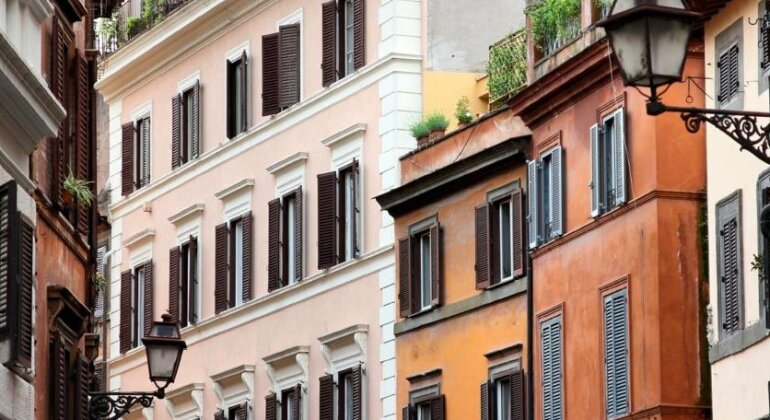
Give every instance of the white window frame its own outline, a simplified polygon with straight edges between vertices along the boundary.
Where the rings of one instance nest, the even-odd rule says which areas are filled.
[[[141,144],[141,133],[139,129],[138,122],[143,119],[148,118],[150,122],[148,143],[149,145],[149,160],[148,165],[149,171],[148,178],[152,183],[152,164],[153,160],[152,139],[154,139],[152,117],[152,100],[150,100],[136,108],[131,113],[131,121],[133,122],[135,129],[135,137],[134,141],[135,151],[135,162],[140,162],[140,156],[141,156],[138,145]],[[138,185],[138,181],[140,177],[139,171],[135,171],[134,178],[135,185]]]
[[[253,96],[252,91],[253,85],[252,80],[256,63],[250,51],[250,40],[247,40],[229,51],[225,55],[225,67],[224,72],[225,76],[224,81],[223,92],[227,92],[228,76],[227,66],[231,63],[240,60],[244,52],[245,52],[250,65],[247,66],[247,73],[245,83],[247,87],[247,96],[245,99],[247,103],[246,124],[247,127],[246,131],[239,133],[231,139],[227,138],[227,133],[224,134],[222,144],[227,143],[245,135],[250,129],[252,120],[251,115],[253,108],[253,104],[252,100]],[[224,94],[222,109],[227,110],[228,105],[227,98],[228,94]]]

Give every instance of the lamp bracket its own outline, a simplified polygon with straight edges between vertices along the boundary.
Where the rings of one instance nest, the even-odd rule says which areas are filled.
[[[150,407],[155,397],[162,399],[164,396],[164,389],[160,389],[154,392],[130,392],[126,393],[118,392],[103,392],[90,394],[89,411],[89,418],[93,420],[114,420],[120,418],[128,413],[134,405],[138,404],[145,408]]]

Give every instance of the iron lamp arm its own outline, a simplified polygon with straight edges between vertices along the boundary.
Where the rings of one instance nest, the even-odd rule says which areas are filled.
[[[150,407],[155,398],[163,399],[165,395],[165,389],[161,388],[154,392],[99,392],[90,394],[89,409],[89,419],[94,420],[113,420],[118,419],[129,413],[132,407],[138,404],[145,408]]]

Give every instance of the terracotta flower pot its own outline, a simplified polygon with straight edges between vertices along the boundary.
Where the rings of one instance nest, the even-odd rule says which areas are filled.
[[[441,129],[443,130],[434,130],[430,132],[429,136],[429,140],[435,140],[440,138],[444,136],[445,134],[445,129]]]
[[[71,192],[65,189],[62,192],[62,203],[63,207],[67,208],[71,208],[73,204],[74,200],[74,198]]]
[[[417,138],[417,144],[420,145],[424,144],[425,143],[429,140],[429,136],[427,135],[423,136],[421,136]]]

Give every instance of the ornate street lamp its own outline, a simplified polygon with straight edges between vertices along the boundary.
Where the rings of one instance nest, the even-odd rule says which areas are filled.
[[[726,134],[741,146],[763,161],[770,164],[770,144],[768,140],[770,124],[762,126],[757,123],[757,118],[770,118],[770,113],[709,109],[703,108],[668,106],[661,102],[658,90],[681,80],[685,60],[693,24],[702,16],[698,13],[688,10],[682,0],[615,0],[607,18],[596,24],[606,30],[610,44],[618,60],[625,86],[650,89],[646,110],[649,115],[659,115],[665,112],[675,112],[680,113],[688,131],[694,133],[698,131],[702,122],[710,123]]]
[[[90,394],[89,415],[90,419],[99,419],[110,420],[117,419],[128,413],[131,408],[136,404],[146,407],[150,406],[154,398],[164,399],[165,395],[165,390],[175,379],[186,343],[181,339],[179,323],[174,321],[171,315],[163,314],[161,322],[155,321],[147,337],[141,338],[145,348],[150,379],[157,388],[155,392],[106,392]]]

